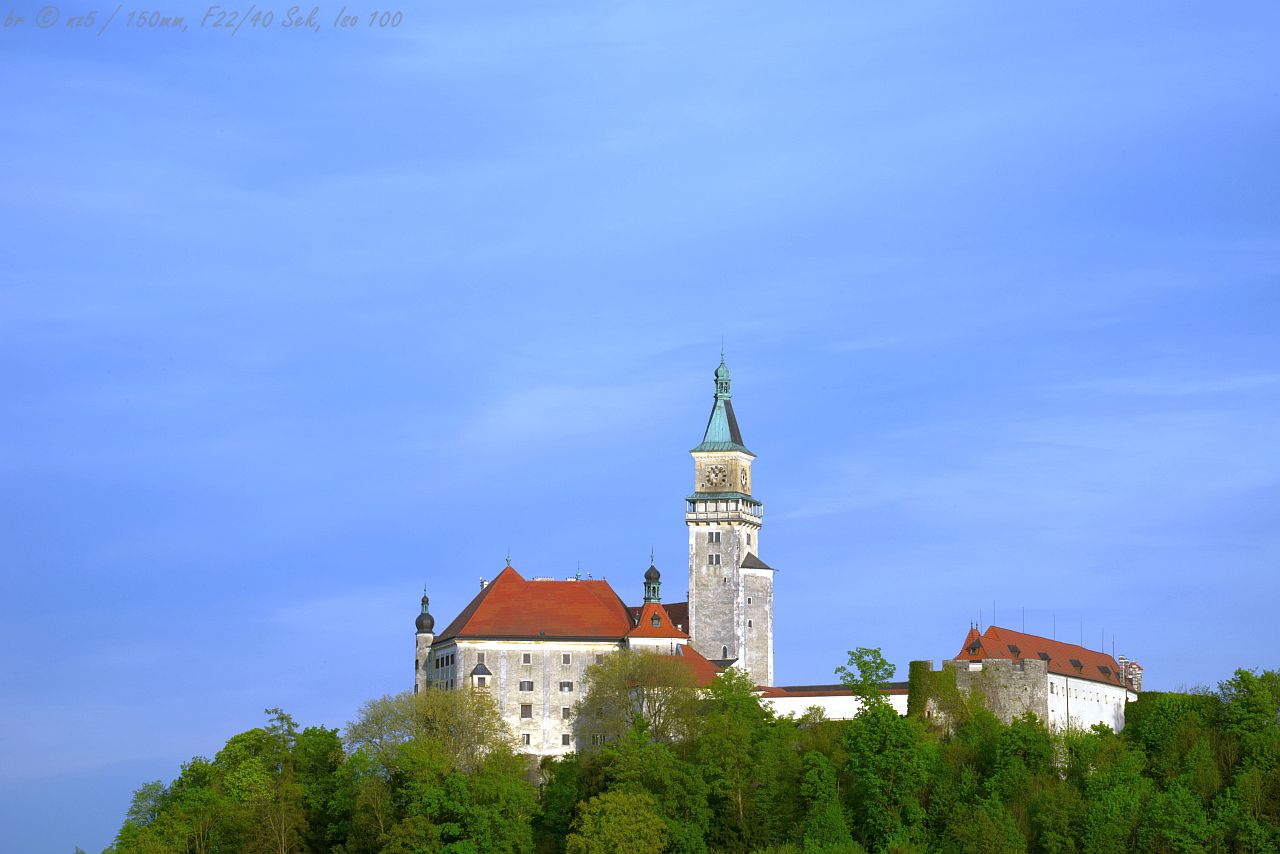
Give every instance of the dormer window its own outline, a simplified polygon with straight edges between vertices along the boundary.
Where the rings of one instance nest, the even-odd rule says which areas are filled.
[[[661,626],[661,618],[659,614],[655,613],[651,616],[651,625],[656,628]]]

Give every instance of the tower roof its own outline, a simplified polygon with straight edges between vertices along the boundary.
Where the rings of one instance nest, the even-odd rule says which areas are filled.
[[[702,442],[693,451],[694,453],[708,451],[736,451],[752,454],[743,443],[732,405],[731,400],[729,371],[722,358],[721,362],[715,372],[715,382],[716,390],[715,399]]]

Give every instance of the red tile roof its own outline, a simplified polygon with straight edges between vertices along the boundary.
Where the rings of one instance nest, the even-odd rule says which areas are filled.
[[[690,636],[685,632],[677,628],[664,607],[659,603],[646,603],[642,607],[638,616],[638,623],[626,633],[626,637],[647,638],[673,638],[686,639]],[[654,625],[654,616],[657,616],[658,625]]]
[[[990,626],[983,635],[971,627],[957,659],[975,661],[986,659],[1007,659],[1017,662],[1024,660],[1042,660],[1047,656],[1049,673],[1119,686],[1123,685],[1118,664],[1110,655],[1081,646],[998,627]],[[1079,662],[1078,668],[1072,660]]]
[[[678,645],[676,658],[688,668],[693,675],[696,687],[705,687],[711,683],[720,672],[719,668],[687,644]]]
[[[508,565],[437,637],[437,641],[460,637],[515,638],[545,639],[550,638],[621,639],[633,628],[629,610],[605,580],[546,581],[527,581]]]
[[[665,603],[664,607],[673,623],[685,632],[689,632],[688,607],[688,601]],[[643,606],[629,606],[629,611],[633,623],[638,619]]]

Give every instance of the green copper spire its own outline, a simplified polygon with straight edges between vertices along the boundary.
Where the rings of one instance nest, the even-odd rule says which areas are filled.
[[[743,444],[731,401],[730,374],[722,354],[722,359],[715,371],[715,399],[702,443],[692,452],[715,451],[737,451],[751,453]]]

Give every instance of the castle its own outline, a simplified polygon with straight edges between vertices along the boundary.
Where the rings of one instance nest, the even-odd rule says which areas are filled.
[[[415,690],[472,688],[489,692],[527,754],[559,755],[580,749],[579,740],[604,738],[575,723],[587,668],[620,649],[644,649],[668,656],[689,670],[693,683],[703,687],[729,666],[742,670],[756,683],[761,700],[780,714],[800,713],[816,705],[830,718],[851,718],[860,705],[845,685],[774,686],[774,569],[759,556],[764,504],[752,494],[754,455],[744,444],[731,399],[729,370],[722,359],[714,374],[714,400],[701,443],[691,450],[695,476],[694,491],[685,498],[685,519],[689,538],[688,601],[662,604],[660,573],[652,563],[643,576],[643,604],[629,607],[605,580],[525,578],[509,562],[439,634],[425,592],[416,622]],[[1101,721],[1117,729],[1123,726],[1123,705],[1135,688],[1128,673],[1106,655],[1024,634],[1017,638],[1028,651],[1052,644],[1053,656],[1042,650],[1035,661],[1024,661],[1019,644],[1007,643],[993,626],[984,637],[972,630],[956,662],[947,663],[960,691],[973,690],[972,671],[999,671],[1001,660],[1025,675],[1020,679],[996,678],[981,682],[988,704],[1006,719],[1019,710],[1034,710],[1049,726],[1086,726]],[[906,714],[914,686],[895,682],[884,689],[893,708]],[[1050,697],[1077,701],[1062,710]],[[1079,661],[1079,672],[1064,671]]]

